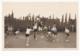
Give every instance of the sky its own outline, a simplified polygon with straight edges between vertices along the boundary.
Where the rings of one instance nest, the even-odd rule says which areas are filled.
[[[75,14],[77,14],[78,8],[78,7],[77,3],[73,2],[48,2],[50,3],[46,2],[37,2],[39,3],[35,2],[30,3],[32,2],[29,3],[28,1],[28,3],[24,2],[4,2],[3,5],[3,16],[7,15],[13,11],[14,13],[14,17],[19,18],[19,17],[26,16],[30,13],[32,16],[34,13],[35,17],[36,15],[45,16],[47,17],[51,15],[52,17],[54,14],[54,18],[59,17],[57,18],[61,18],[64,13],[64,16],[67,12],[68,16],[70,12],[72,18],[74,18]]]

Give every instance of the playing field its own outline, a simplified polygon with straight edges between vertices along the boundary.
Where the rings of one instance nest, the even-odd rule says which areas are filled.
[[[26,44],[26,40],[25,33],[21,33],[15,36],[16,35],[10,35],[6,36],[5,40],[4,41],[4,47],[7,48],[76,48],[76,33],[74,32],[70,33],[70,35],[68,39],[70,41],[65,41],[65,34],[61,32],[59,32],[56,38],[57,39],[52,42],[47,40],[46,35],[45,33],[39,32],[41,33],[37,33],[36,36],[38,39],[36,40],[35,41],[32,33],[29,37],[30,37],[30,46],[27,47]]]

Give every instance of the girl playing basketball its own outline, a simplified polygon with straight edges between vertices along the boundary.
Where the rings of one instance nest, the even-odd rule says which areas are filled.
[[[26,39],[26,46],[29,46],[29,38],[31,31],[30,27],[28,26],[26,30],[26,35],[25,33]]]

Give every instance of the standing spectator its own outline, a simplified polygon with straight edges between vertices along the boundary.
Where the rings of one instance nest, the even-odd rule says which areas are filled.
[[[14,32],[16,36],[17,39],[18,37],[18,33],[19,35],[20,31],[19,29]]]

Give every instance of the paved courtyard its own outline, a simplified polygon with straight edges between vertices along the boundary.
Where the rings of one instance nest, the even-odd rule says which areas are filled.
[[[7,48],[76,48],[76,33],[75,32],[71,33],[70,34],[69,38],[67,39],[70,41],[66,42],[65,39],[65,34],[61,32],[59,32],[56,38],[56,41],[51,42],[47,40],[46,35],[48,35],[42,32],[40,33],[39,33],[35,36],[39,39],[35,40],[34,41],[33,33],[29,36],[30,38],[30,46],[27,47],[26,44],[26,40],[25,33],[21,33],[15,36],[16,35],[10,35],[6,36],[5,40],[4,41],[4,47]],[[16,39],[16,37],[17,37],[17,38]]]

